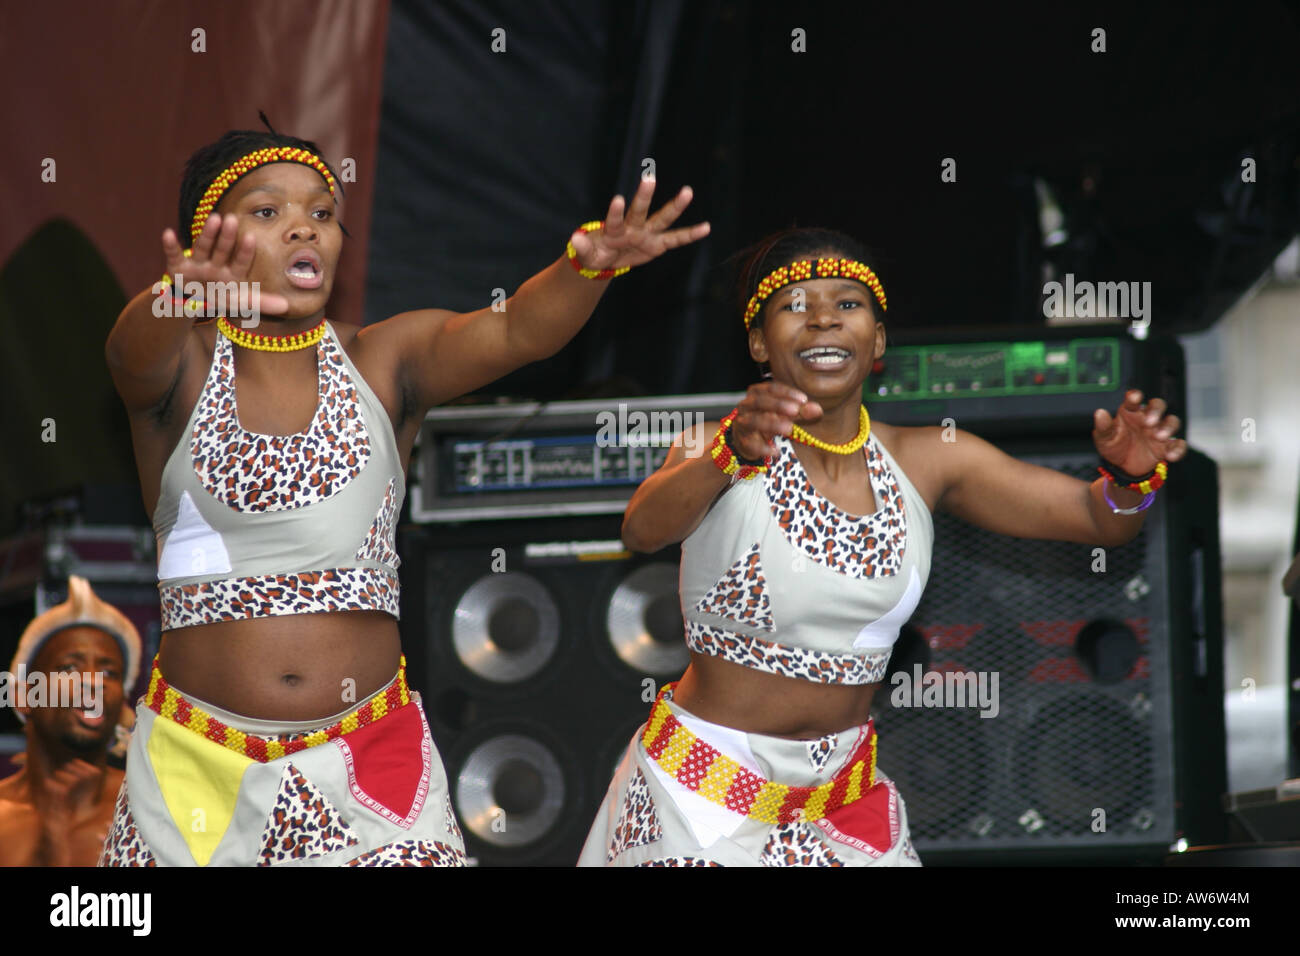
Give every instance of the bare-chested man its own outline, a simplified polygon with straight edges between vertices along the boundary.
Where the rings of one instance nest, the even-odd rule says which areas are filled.
[[[5,699],[10,700],[25,723],[27,746],[24,764],[17,773],[0,781],[0,866],[90,866],[96,863],[107,835],[123,773],[106,763],[117,730],[125,689],[134,683],[141,653],[138,632],[124,615],[97,597],[85,579],[71,577],[69,599],[35,618],[25,631],[6,678]]]

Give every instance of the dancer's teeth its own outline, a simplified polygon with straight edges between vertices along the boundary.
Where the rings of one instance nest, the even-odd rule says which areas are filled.
[[[818,347],[801,351],[798,356],[803,360],[815,364],[831,365],[841,363],[849,358],[849,351],[833,347]]]

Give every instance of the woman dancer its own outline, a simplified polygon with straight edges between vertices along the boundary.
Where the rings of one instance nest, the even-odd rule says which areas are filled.
[[[675,445],[661,469],[639,487],[626,512],[622,538],[631,549],[650,552],[681,540],[680,599],[692,661],[680,681],[663,689],[615,775],[582,854],[580,865],[920,865],[909,838],[905,805],[891,781],[876,767],[876,742],[869,710],[899,631],[918,603],[931,566],[932,511],[938,506],[978,526],[1003,534],[1116,546],[1135,536],[1167,466],[1187,451],[1164,402],[1130,391],[1115,417],[1096,409],[1094,439],[1107,475],[1090,484],[1013,458],[964,430],[946,442],[941,428],[904,428],[871,421],[861,401],[864,381],[885,350],[885,292],[856,240],[825,230],[794,230],[762,242],[743,271],[743,310],[752,358],[770,368],[770,381],[751,386],[736,410]],[[712,436],[710,455],[688,459],[685,447],[704,447]]]
[[[397,625],[398,583],[394,535],[410,453],[425,410],[557,352],[586,322],[610,277],[707,234],[707,225],[670,230],[692,197],[688,188],[650,216],[653,182],[643,181],[629,206],[615,196],[603,225],[590,222],[571,237],[567,255],[524,283],[502,310],[406,312],[364,329],[324,319],[344,236],[337,215],[336,178],[313,143],[273,133],[233,131],[191,157],[181,187],[180,232],[162,235],[168,275],[126,306],[105,348],[116,387],[128,409],[143,495],[158,536],[163,639],[140,715],[102,864],[235,865],[458,865],[465,861],[444,772],[418,700],[407,687]],[[260,283],[260,328],[236,318],[197,323],[172,316],[213,311],[215,294],[232,295]]]

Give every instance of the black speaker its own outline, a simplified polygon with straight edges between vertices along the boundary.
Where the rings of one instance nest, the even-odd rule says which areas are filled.
[[[422,693],[434,739],[442,755],[469,854],[481,865],[574,865],[619,759],[662,684],[681,675],[688,663],[677,596],[679,550],[675,547],[655,555],[632,555],[618,542],[622,515],[402,528],[401,537],[403,595],[401,628],[411,684]]]
[[[1213,462],[1195,451],[1174,467],[1136,539],[1117,549],[1011,538],[984,531],[941,512],[935,515],[935,549],[928,587],[895,650],[888,676],[875,699],[881,769],[895,780],[907,804],[912,839],[926,864],[1053,863],[1159,864],[1172,845],[1223,843],[1227,824],[1219,802],[1226,789],[1217,474]],[[1001,445],[1012,456],[1089,481],[1096,480],[1096,454],[1092,446]],[[964,674],[997,682],[996,709],[939,697],[939,685],[975,687]],[[934,690],[933,706],[915,689],[918,677]]]

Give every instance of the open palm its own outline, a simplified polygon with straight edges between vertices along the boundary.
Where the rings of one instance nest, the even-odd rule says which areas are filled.
[[[1167,413],[1167,404],[1161,398],[1153,398],[1144,404],[1142,391],[1131,390],[1126,393],[1124,401],[1113,417],[1101,408],[1095,409],[1093,438],[1099,453],[1106,459],[1132,475],[1139,476],[1149,473],[1161,459],[1173,463],[1186,455],[1187,445],[1186,440],[1172,438],[1181,426],[1179,417]]]
[[[603,228],[589,233],[580,230],[570,236],[579,262],[584,268],[595,270],[616,269],[644,264],[669,250],[697,241],[708,235],[710,228],[707,222],[677,229],[669,228],[687,208],[694,196],[690,187],[683,187],[677,195],[652,215],[648,215],[655,187],[655,179],[642,178],[631,204],[626,209],[623,196],[615,196],[610,204]]]

